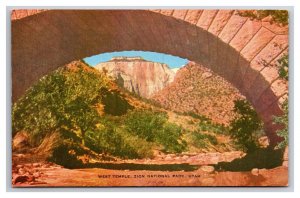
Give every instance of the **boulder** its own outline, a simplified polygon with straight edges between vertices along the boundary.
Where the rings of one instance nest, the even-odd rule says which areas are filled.
[[[209,173],[213,173],[214,171],[214,167],[212,166],[201,166],[200,170],[202,170],[204,172]]]
[[[258,176],[259,174],[259,169],[257,168],[253,168],[251,171],[252,175]]]
[[[25,169],[21,168],[18,170],[18,172],[20,175],[24,175],[26,173]]]
[[[24,183],[29,181],[29,177],[27,176],[19,175],[14,178],[13,179],[12,183],[15,184],[20,183]]]
[[[14,137],[13,136],[12,147],[13,151],[20,151],[27,148],[29,145],[29,138],[27,133],[23,131],[18,132]]]

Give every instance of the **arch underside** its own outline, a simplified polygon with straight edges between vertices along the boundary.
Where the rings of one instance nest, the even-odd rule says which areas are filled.
[[[272,124],[272,116],[281,114],[280,104],[287,96],[288,90],[286,81],[280,79],[275,65],[278,59],[288,52],[288,33],[286,27],[279,27],[267,22],[254,21],[238,15],[232,10],[50,10],[12,21],[12,96],[13,102],[23,95],[28,88],[43,76],[59,67],[72,61],[105,52],[132,50],[152,51],[169,54],[189,59],[210,69],[228,81],[240,91],[252,104],[264,122],[266,130],[273,143],[277,140],[274,132],[278,126]]]

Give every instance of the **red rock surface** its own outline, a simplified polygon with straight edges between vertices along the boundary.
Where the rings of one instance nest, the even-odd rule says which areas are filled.
[[[154,171],[136,170],[132,171],[128,170],[112,170],[96,168],[90,169],[66,169],[58,166],[50,165],[49,167],[43,168],[33,168],[37,172],[41,171],[40,177],[19,176],[17,180],[12,180],[17,182],[13,183],[13,187],[40,187],[44,186],[51,187],[58,187],[79,186],[83,187],[94,186],[144,186],[288,186],[288,169],[283,166],[268,170],[266,169],[258,169],[256,174],[249,172],[215,172],[211,166],[201,166],[198,170],[189,172],[179,171]],[[32,182],[27,178],[34,178]]]
[[[234,105],[233,100],[244,98],[238,91],[238,90],[222,78],[214,74],[214,73],[200,65],[190,62],[189,64],[177,71],[174,81],[162,90],[155,94],[152,98],[154,100],[163,106],[174,111],[185,112],[192,112],[206,116],[219,123],[228,124],[235,114],[232,112]]]
[[[99,70],[105,69],[108,73],[108,74],[114,78],[119,86],[126,88],[126,89],[143,97],[148,98],[153,94],[159,91],[171,82],[173,81],[175,74],[166,64],[159,63],[147,61],[139,57],[116,57],[107,62],[101,63],[94,67]]]

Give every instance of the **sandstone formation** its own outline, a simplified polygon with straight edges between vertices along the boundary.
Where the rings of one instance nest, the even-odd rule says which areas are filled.
[[[12,145],[13,152],[14,151],[21,151],[25,149],[29,146],[29,138],[27,133],[23,131],[18,132],[13,138]]]
[[[105,70],[108,74],[108,75],[112,76],[120,87],[123,87],[132,92],[142,97],[148,98],[154,94],[162,89],[171,82],[173,81],[175,73],[165,64],[148,61],[145,60],[140,57],[113,57],[110,61],[98,64],[95,68],[99,70]]]
[[[164,88],[164,89],[153,95],[152,99],[159,103],[164,107],[174,111],[185,112],[192,112],[206,116],[218,123],[228,124],[232,120],[234,115],[233,110],[234,104],[234,100],[243,98],[243,97],[236,88],[219,76],[215,74],[210,70],[200,65],[190,61],[188,64],[177,71],[174,81]]]

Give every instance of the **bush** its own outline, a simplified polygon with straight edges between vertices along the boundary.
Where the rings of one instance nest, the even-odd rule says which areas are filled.
[[[270,16],[272,17],[272,21],[283,25],[287,25],[289,21],[289,17],[288,12],[287,10],[249,10],[245,11],[241,11],[237,13],[241,16],[249,17],[252,19],[256,19],[261,20],[266,17]]]
[[[174,124],[167,122],[167,114],[163,112],[158,112],[147,110],[134,110],[129,112],[126,116],[125,123],[125,127],[128,131],[130,133],[137,136],[142,139],[145,139],[146,141],[155,143],[163,146],[165,151],[170,152],[182,152],[186,147],[186,143],[181,140],[182,132],[182,128]]]
[[[288,56],[286,53],[283,57],[278,60],[278,71],[279,77],[283,79],[288,80],[288,75],[289,77],[288,73],[289,61]]]
[[[262,123],[256,112],[251,106],[249,102],[245,100],[236,100],[235,102],[234,100],[235,107],[234,105],[234,110],[238,115],[235,119],[231,121],[230,125],[230,129],[229,132],[231,136],[244,150],[248,152],[252,152],[256,150],[258,148],[258,144],[257,140],[262,131]]]
[[[212,132],[218,134],[228,134],[228,128],[226,127],[222,124],[213,123],[211,120],[201,120],[199,124],[199,130],[202,131],[207,131]]]
[[[88,147],[96,152],[116,156],[123,158],[131,158],[129,159],[139,158],[152,157],[153,153],[151,148],[152,144],[144,140],[132,135],[125,130],[117,127],[114,123],[110,122],[106,122],[101,126],[97,129],[93,131],[88,131],[85,137],[86,145]]]
[[[212,122],[213,121],[209,118],[203,115],[200,115],[193,112],[185,112],[187,113],[183,113],[183,115],[191,116],[192,117],[199,120],[199,130],[202,131],[206,131],[213,132],[219,134],[227,134],[228,132],[228,128],[225,127],[225,125]]]
[[[187,143],[183,140],[181,139],[182,133],[182,128],[175,124],[171,123],[165,123],[163,127],[159,132],[155,138],[155,141],[159,143],[164,146],[164,150],[168,152],[175,153],[179,153],[185,150],[187,145]]]
[[[192,146],[196,147],[197,148],[206,148],[209,144],[216,145],[218,144],[218,142],[215,136],[208,134],[202,133],[198,131],[194,131],[189,133],[189,142],[191,142]]]
[[[274,123],[279,124],[283,126],[284,127],[276,132],[278,136],[283,138],[283,140],[277,144],[276,148],[280,149],[284,149],[287,145],[288,147],[288,100],[285,100],[282,105],[282,107],[284,114],[282,116],[278,116],[274,117]]]
[[[125,124],[127,131],[137,136],[144,139],[147,141],[153,142],[156,136],[163,128],[164,123],[166,123],[167,119],[167,115],[166,113],[150,111],[151,110],[132,110],[126,115]]]

